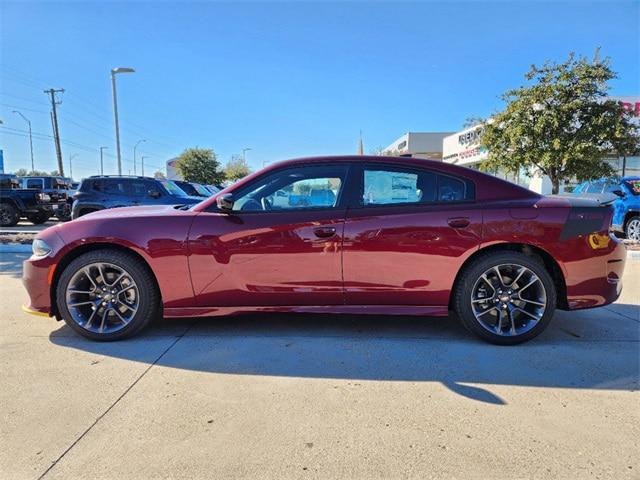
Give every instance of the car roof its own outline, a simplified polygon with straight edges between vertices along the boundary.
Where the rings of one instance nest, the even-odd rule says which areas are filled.
[[[427,168],[433,171],[472,181],[476,186],[476,201],[520,199],[529,198],[539,198],[543,196],[523,187],[477,170],[440,161],[408,157],[356,155],[342,155],[340,156],[319,156],[293,159],[276,162],[247,176],[219,192],[195,207],[193,211],[203,211],[213,204],[219,195],[229,193],[271,171],[289,167],[319,164],[354,163],[374,163],[421,168]]]

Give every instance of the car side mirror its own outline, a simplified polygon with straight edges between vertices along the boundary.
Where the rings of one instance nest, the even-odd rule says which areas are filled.
[[[153,190],[151,190],[148,192],[148,196],[155,199],[159,198],[161,196],[160,192]]]
[[[627,195],[620,189],[615,189],[617,190],[613,190],[610,192],[621,198],[623,198]]]
[[[227,212],[231,212],[233,209],[234,202],[232,194],[224,194],[217,197],[216,200],[217,207],[221,210]]]

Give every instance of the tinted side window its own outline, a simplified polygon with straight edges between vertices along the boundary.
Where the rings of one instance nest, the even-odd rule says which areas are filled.
[[[414,203],[453,202],[473,199],[473,192],[468,183],[458,179],[424,170],[386,167],[370,167],[364,169],[362,205],[380,205]]]
[[[43,181],[40,179],[27,179],[26,186],[27,189],[42,189],[43,187]]]
[[[127,186],[125,181],[121,179],[117,179],[107,179],[103,180],[103,184],[104,192],[108,194],[117,195],[123,195],[127,193]]]
[[[313,166],[292,168],[278,171],[266,176],[234,195],[235,199],[233,210],[258,211],[269,210],[274,211],[315,208],[332,208],[337,206],[346,176],[347,166],[342,165],[334,166]]]
[[[132,181],[129,186],[131,190],[131,194],[137,196],[143,196],[147,195],[147,184],[145,181],[139,180],[141,181]]]

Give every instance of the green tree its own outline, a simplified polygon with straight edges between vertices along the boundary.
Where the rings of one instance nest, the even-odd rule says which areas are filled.
[[[153,176],[156,179],[164,179],[166,178],[165,174],[161,171],[156,171]]]
[[[250,174],[251,170],[248,164],[245,159],[240,156],[233,156],[230,161],[226,165],[224,171],[225,179],[234,182]]]
[[[640,140],[640,133],[638,128],[617,102],[606,99],[609,81],[616,78],[616,73],[610,69],[610,59],[589,61],[583,57],[577,58],[572,53],[563,63],[546,62],[541,68],[533,65],[525,76],[527,84],[507,92],[501,97],[507,104],[505,109],[484,122],[480,141],[488,150],[488,157],[481,167],[487,170],[503,169],[514,173],[522,169],[530,176],[537,169],[550,178],[552,185],[552,193],[558,193],[561,182],[590,179],[613,174],[612,167],[603,160],[613,154],[637,151]]]
[[[176,167],[182,177],[187,181],[208,184],[218,184],[224,181],[224,172],[220,170],[220,164],[217,159],[216,155],[212,149],[193,148],[188,148],[179,156],[176,163]]]

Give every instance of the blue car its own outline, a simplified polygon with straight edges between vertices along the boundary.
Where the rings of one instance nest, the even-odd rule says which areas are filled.
[[[83,180],[78,190],[74,195],[74,200],[71,214],[72,220],[86,214],[103,209],[142,205],[188,205],[199,203],[203,198],[188,195],[172,181],[164,179],[158,179],[145,177],[117,176],[93,176]]]
[[[629,239],[640,241],[640,177],[634,176],[626,176],[628,177],[602,179],[580,183],[574,190],[574,193],[591,194],[612,193],[619,197],[613,204],[614,212],[612,223],[613,230],[624,234]]]

